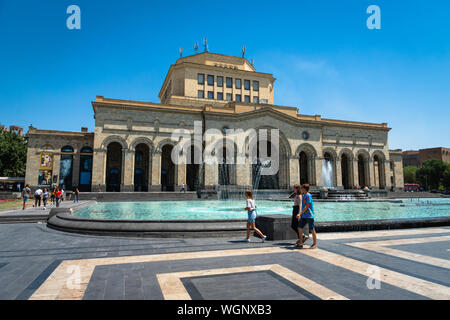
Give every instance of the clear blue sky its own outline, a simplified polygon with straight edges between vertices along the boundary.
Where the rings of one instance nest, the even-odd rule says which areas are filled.
[[[325,118],[373,122],[387,122],[392,129],[389,136],[389,148],[412,149],[441,146],[450,148],[450,2],[446,0],[405,0],[279,1],[139,1],[62,0],[49,1],[0,0],[0,123],[8,125],[34,126],[38,128],[79,131],[83,125],[93,131],[94,123],[91,103],[97,94],[112,98],[159,102],[158,93],[168,68],[179,56],[178,49],[182,46],[185,55],[193,54],[193,43],[207,37],[211,52],[240,56],[242,45],[247,47],[247,58],[253,58],[257,71],[273,73],[275,77],[275,104],[297,106],[303,114],[321,114]],[[369,30],[366,26],[366,7],[376,3],[381,9],[381,30]],[[67,30],[67,6],[75,4],[81,8],[81,30]]]

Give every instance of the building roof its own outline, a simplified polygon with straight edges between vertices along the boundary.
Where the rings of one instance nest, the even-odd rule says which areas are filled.
[[[181,58],[176,61],[176,63],[170,66],[160,90],[158,97],[161,98],[174,69],[192,66],[198,68],[214,69],[227,70],[227,69],[237,73],[250,73],[263,77],[269,78],[273,81],[276,80],[271,73],[257,72],[253,65],[245,58],[209,52],[204,52]]]

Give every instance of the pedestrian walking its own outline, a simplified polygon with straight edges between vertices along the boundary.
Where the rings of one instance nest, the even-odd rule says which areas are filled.
[[[74,192],[74,203],[78,203],[79,191],[77,187]]]
[[[296,244],[295,248],[303,248],[303,239],[302,235],[304,226],[308,224],[312,234],[313,238],[313,243],[310,248],[313,249],[317,248],[317,239],[316,232],[314,226],[314,213],[312,196],[309,192],[309,184],[303,184],[301,188],[302,198],[302,210],[297,216],[299,223],[298,230],[299,236],[299,240],[298,244]]]
[[[23,210],[27,209],[26,208],[26,204],[31,196],[31,190],[28,183],[22,191],[23,205]]]
[[[52,188],[51,191],[50,195],[51,203],[51,204],[55,204],[56,202],[56,188]]]
[[[43,204],[43,209],[45,210],[46,208],[49,195],[49,193],[45,187],[42,194]]]
[[[43,192],[42,189],[38,188],[35,192],[34,194],[35,202],[34,207],[38,207],[39,206],[40,208],[41,204],[41,197]]]
[[[61,202],[62,196],[62,192],[58,187],[56,190],[55,196],[56,194],[56,207],[59,207]]]
[[[297,216],[300,212],[300,207],[302,203],[302,201],[301,188],[299,184],[295,184],[293,187],[293,194],[295,194],[292,214],[291,227],[297,235],[297,239],[299,235],[298,230],[298,226],[299,222],[297,218]],[[309,229],[307,224],[303,229],[303,244],[309,237]],[[296,245],[300,242],[297,240]]]
[[[245,209],[248,213],[247,232],[247,236],[245,240],[246,242],[250,242],[250,230],[254,230],[261,238],[263,243],[265,241],[266,237],[255,225],[256,213],[256,206],[252,191],[246,189],[245,193],[246,201],[246,205]]]

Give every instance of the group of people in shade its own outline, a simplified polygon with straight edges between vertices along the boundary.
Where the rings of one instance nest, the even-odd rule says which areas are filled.
[[[297,184],[293,186],[294,201],[291,226],[298,236],[298,240],[293,247],[301,249],[306,240],[309,239],[309,235],[311,232],[313,239],[313,244],[309,247],[313,249],[317,248],[317,238],[314,225],[314,213],[312,196],[309,192],[309,185],[305,184],[301,185]],[[248,213],[247,230],[247,236],[245,241],[250,242],[250,233],[252,229],[260,236],[263,242],[265,241],[266,237],[255,225],[256,217],[256,209],[257,207],[253,198],[253,194],[251,190],[246,190],[245,195],[247,200],[245,209]]]
[[[41,189],[41,188],[36,189],[34,193],[34,203],[33,207],[37,208],[41,206],[41,201],[43,204],[43,210],[46,209],[49,198],[51,203],[58,207],[60,206],[61,201],[64,201],[65,197],[65,191],[62,186],[58,187],[55,186],[48,189],[46,188]],[[25,210],[27,205],[28,200],[31,198],[31,189],[28,183],[22,191],[23,205],[23,210]],[[77,187],[73,193],[74,203],[78,202],[79,191]]]

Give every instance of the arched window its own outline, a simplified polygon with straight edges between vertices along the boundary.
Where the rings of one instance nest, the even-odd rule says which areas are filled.
[[[72,179],[73,159],[73,155],[68,153],[73,153],[74,151],[73,147],[68,145],[65,146],[60,149],[63,154],[62,153],[60,160],[59,186],[60,185],[62,186],[66,189],[71,189],[72,187]]]
[[[61,148],[61,152],[73,153],[74,151],[73,147],[68,145],[65,146]]]
[[[82,191],[87,191],[87,192],[91,191],[92,175],[93,154],[93,150],[90,146],[85,146],[81,148],[79,176],[79,190]]]
[[[87,146],[86,146],[82,148],[80,152],[83,153],[93,153],[93,149],[91,147]]]

